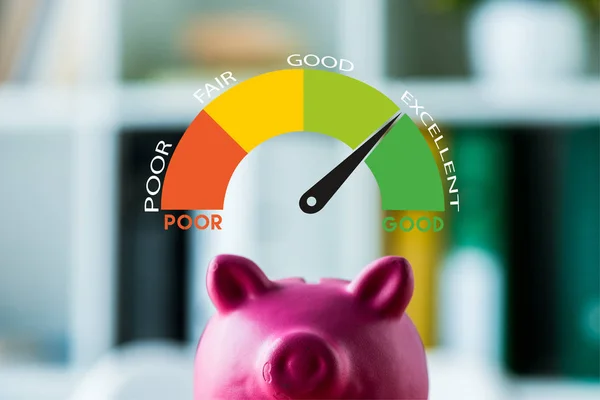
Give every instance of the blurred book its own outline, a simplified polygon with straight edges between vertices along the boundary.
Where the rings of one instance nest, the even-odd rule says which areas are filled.
[[[512,258],[510,274],[510,310],[508,363],[515,373],[530,375],[556,375],[574,378],[600,378],[600,330],[599,249],[600,237],[598,225],[599,217],[600,164],[598,128],[561,130],[554,127],[532,133],[525,129],[515,132],[513,139],[515,158],[513,179],[515,188],[512,204],[514,221],[524,221],[512,226]]]
[[[508,362],[512,371],[524,375],[551,375],[598,380],[600,376],[600,312],[599,203],[600,178],[599,141],[598,128],[561,130],[554,127],[532,133],[530,129],[516,131],[512,137],[515,154],[513,179],[514,193],[512,203],[514,224],[511,230],[512,248],[510,275],[509,335]]]
[[[506,243],[505,221],[507,220],[506,203],[508,184],[506,171],[509,164],[508,144],[505,135],[492,129],[458,128],[453,131],[451,150],[457,173],[461,196],[461,208],[451,213],[449,236],[449,251],[440,274],[440,338],[443,346],[464,356],[493,363],[499,363],[502,346],[505,259]]]
[[[437,282],[438,266],[442,256],[443,243],[442,238],[443,232],[435,232],[431,230],[427,232],[421,232],[416,229],[406,232],[401,229],[397,229],[392,232],[385,232],[384,237],[384,255],[393,255],[405,257],[412,265],[415,282],[415,290],[411,301],[407,309],[407,313],[411,318],[420,334],[426,348],[434,347],[437,343],[436,331],[437,327],[436,323],[437,317],[435,305],[437,300]],[[439,213],[410,211],[390,211],[385,213],[385,217],[394,217],[396,221],[400,221],[404,217],[410,217],[414,222],[425,215],[431,219]]]
[[[12,80],[20,82],[24,82],[31,78],[33,65],[36,57],[36,53],[40,51],[40,47],[44,36],[45,31],[53,14],[52,13],[53,8],[56,4],[56,0],[27,0],[36,3],[34,13],[30,19],[25,40],[21,48],[18,60],[13,71]]]
[[[87,4],[73,0],[0,0],[0,82],[8,81],[25,82],[60,83],[72,83],[81,71],[85,47],[80,46],[81,38],[77,31],[82,23],[77,13],[84,11]]]
[[[121,344],[141,340],[163,339],[184,342],[188,340],[189,314],[188,282],[190,267],[186,255],[187,239],[190,235],[188,231],[176,230],[165,231],[163,227],[163,213],[144,213],[143,204],[147,195],[144,188],[151,173],[149,164],[155,152],[156,145],[160,140],[167,140],[175,146],[182,134],[175,131],[153,131],[129,132],[121,134],[121,163],[118,183],[120,195],[118,244],[119,242],[118,281],[117,343]],[[162,181],[164,172],[160,176]]]
[[[510,266],[508,272],[508,323],[506,327],[508,338],[506,355],[509,368],[515,373],[523,375],[552,375],[556,373],[557,349],[557,334],[558,322],[552,310],[557,310],[557,251],[559,244],[556,239],[557,226],[560,209],[557,202],[560,189],[558,185],[558,175],[564,170],[560,153],[560,135],[551,129],[541,129],[521,128],[512,130],[510,134],[513,152],[511,180],[513,188],[510,204],[511,211],[510,244]]]
[[[564,173],[560,175],[559,223],[553,233],[559,246],[555,312],[545,312],[555,320],[558,336],[558,370],[561,375],[576,378],[587,378],[597,382],[600,377],[600,230],[600,146],[599,127],[577,130],[563,136],[562,156],[564,160]]]
[[[100,59],[109,64],[108,56],[104,51],[110,37],[106,36],[111,32],[102,32],[103,10],[105,6],[103,3],[90,3],[77,0],[38,0],[46,3],[40,11],[40,16],[35,23],[35,34],[26,54],[23,58],[18,75],[20,80],[42,84],[72,84],[90,74],[86,69],[94,69],[108,70],[107,65],[100,66],[90,61]]]
[[[33,43],[37,37],[37,31],[43,16],[43,10],[47,2],[44,0],[2,0],[0,3],[0,82],[4,82],[12,79],[17,74],[21,73],[23,60],[28,58],[31,53]]]

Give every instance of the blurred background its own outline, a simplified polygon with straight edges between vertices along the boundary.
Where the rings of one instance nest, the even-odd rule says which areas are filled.
[[[208,260],[220,252],[233,252],[253,258],[272,278],[303,276],[312,281],[327,275],[351,279],[371,260],[385,254],[404,255],[414,264],[417,290],[408,311],[418,327],[429,353],[432,399],[596,399],[600,397],[600,150],[599,1],[485,0],[368,1],[126,0],[0,0],[0,168],[3,216],[0,228],[0,399],[191,399],[194,349],[212,308],[205,294],[204,277]],[[356,69],[349,74],[373,85],[398,103],[407,89],[434,118],[449,141],[461,196],[460,212],[447,216],[443,233],[383,233],[377,186],[367,167],[361,166],[323,212],[309,219],[296,208],[300,193],[351,151],[333,139],[310,133],[293,133],[272,139],[248,155],[231,179],[223,217],[236,225],[221,232],[163,231],[161,216],[142,212],[152,155],[159,140],[176,143],[202,106],[192,94],[224,71],[232,71],[239,81],[263,72],[287,67],[286,58],[292,53],[329,55],[353,61]]]

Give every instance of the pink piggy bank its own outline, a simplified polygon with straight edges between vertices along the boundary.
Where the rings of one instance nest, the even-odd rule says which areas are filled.
[[[427,399],[429,388],[425,351],[417,330],[405,312],[413,293],[414,282],[411,266],[405,258],[387,256],[371,263],[352,282],[336,279],[323,279],[317,284],[308,284],[300,277],[271,282],[256,264],[245,258],[232,255],[219,255],[210,263],[207,279],[208,292],[218,312],[209,322],[200,340],[195,363],[195,400],[372,399]]]

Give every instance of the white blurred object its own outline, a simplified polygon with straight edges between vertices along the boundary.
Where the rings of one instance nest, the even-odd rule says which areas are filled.
[[[189,348],[167,343],[156,342],[131,345],[110,353],[88,372],[73,393],[70,400],[158,400],[169,399],[176,400],[180,399],[185,400],[192,398],[193,394],[193,354]]]
[[[499,365],[502,352],[502,320],[504,313],[503,307],[502,288],[504,284],[500,261],[490,252],[477,248],[464,247],[456,250],[448,257],[442,270],[440,279],[441,285],[440,292],[440,339],[443,347],[466,359],[493,365]]]
[[[579,13],[569,3],[560,1],[520,0],[487,0],[474,10],[468,28],[471,62],[475,73],[481,77],[509,81],[552,80],[558,78],[572,77],[582,73],[586,62],[586,42],[584,21]]]
[[[442,399],[447,400],[458,399],[462,400],[475,399],[497,400],[512,398],[506,394],[507,385],[501,368],[503,299],[502,294],[504,284],[500,260],[492,253],[481,248],[464,246],[456,249],[446,259],[440,275],[440,341],[442,346],[440,350],[429,354],[428,359],[430,367],[432,393],[431,400]]]

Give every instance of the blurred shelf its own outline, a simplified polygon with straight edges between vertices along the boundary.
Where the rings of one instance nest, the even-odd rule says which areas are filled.
[[[68,88],[9,85],[0,86],[0,134],[7,133],[16,133],[13,131],[31,130],[48,131],[56,129],[64,129],[70,127],[73,120],[73,110],[75,100],[74,91]]]
[[[524,85],[515,90],[514,83],[508,84],[456,80],[431,81],[427,80],[385,81],[369,82],[385,93],[406,110],[414,120],[418,120],[413,109],[408,108],[401,99],[407,89],[436,121],[443,124],[550,125],[562,124],[566,125],[600,123],[600,80],[589,79],[554,84]],[[70,127],[87,110],[89,115],[104,115],[114,119],[122,127],[187,127],[205,104],[201,103],[192,95],[210,79],[184,81],[176,83],[132,83],[111,87],[79,89],[54,87],[0,86],[0,133],[9,133],[16,130],[63,129]]]
[[[600,383],[586,383],[557,378],[545,379],[522,378],[508,375],[498,366],[492,366],[477,360],[467,359],[441,348],[428,349],[427,355],[430,378],[430,400],[574,400],[590,400],[600,398]]]
[[[43,365],[29,366],[9,367],[0,365],[0,398],[10,400],[42,399],[51,400],[63,400],[68,399],[76,384],[81,379],[83,375],[65,367],[51,366]]]
[[[592,400],[600,398],[600,384],[567,383],[543,380],[528,380],[526,381],[515,381],[514,389],[513,393],[517,399],[524,400]]]
[[[401,106],[405,104],[400,100],[407,89],[427,111],[439,122],[446,124],[470,124],[491,123],[501,125],[519,124],[528,125],[579,124],[599,123],[600,119],[600,79],[583,79],[574,81],[555,82],[547,84],[537,84],[525,83],[518,85],[514,82],[498,82],[450,80],[437,81],[425,80],[408,80],[404,82],[394,81],[382,84],[383,91]],[[415,111],[408,109],[409,115],[416,120]]]
[[[486,393],[485,399],[506,400],[593,400],[600,398],[600,384],[585,384],[581,383],[547,380],[512,380],[500,377],[487,377],[465,367],[460,361],[449,359],[445,361],[430,355],[429,360],[432,385],[431,400],[482,400],[481,391]],[[80,371],[62,367],[38,365],[39,366],[22,366],[18,367],[0,366],[0,398],[14,400],[41,398],[47,400],[66,399],[85,375],[87,371]],[[481,386],[475,390],[475,383]]]
[[[203,105],[193,94],[200,89],[207,83],[215,84],[214,77],[219,75],[215,71],[214,75],[198,76],[191,79],[176,80],[165,82],[145,82],[123,83],[120,88],[119,95],[119,119],[121,126],[126,128],[131,127],[181,127],[185,129],[197,115],[212,99],[207,99]],[[260,70],[256,72],[243,71],[243,73],[234,73],[238,83],[260,74]],[[216,98],[235,85],[220,90],[215,96]]]
[[[95,86],[82,86],[78,87],[62,86],[7,85],[2,85],[0,89],[0,134],[12,134],[31,133],[40,134],[61,132],[62,133],[81,133],[78,129],[82,126],[113,124],[117,122],[115,118],[119,87],[109,85]]]
[[[204,106],[200,101],[193,96],[196,91],[203,86],[202,81],[194,79],[194,81],[164,84],[160,83],[150,84],[146,83],[126,84],[121,87],[119,98],[119,121],[123,127],[141,127],[145,128],[159,126],[180,126],[184,128],[188,126]]]
[[[517,124],[581,124],[598,123],[600,118],[600,80],[585,80],[553,85],[533,85],[517,90],[511,90],[508,84],[495,84],[473,81],[407,81],[403,82],[393,81],[374,84],[401,106],[403,93],[407,90],[418,100],[420,106],[424,106],[438,122],[449,124],[469,124],[490,123],[502,125]],[[204,105],[192,96],[201,83],[195,82],[172,84],[127,85],[123,87],[120,98],[121,121],[125,126],[165,124],[187,126]],[[406,110],[413,119],[417,119],[411,109]]]

